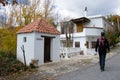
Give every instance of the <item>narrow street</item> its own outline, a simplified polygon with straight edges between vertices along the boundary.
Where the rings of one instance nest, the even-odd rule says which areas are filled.
[[[108,59],[107,58],[105,70],[104,72],[101,72],[99,68],[99,64],[97,62],[96,64],[91,66],[86,69],[80,70],[81,69],[72,72],[57,76],[56,79],[57,80],[120,80],[120,49],[119,51],[120,47],[119,49],[113,49],[113,51],[111,52],[118,53],[116,55]]]
[[[74,57],[67,60],[63,60],[59,62],[52,63],[48,63],[40,66],[36,71],[31,73],[27,72],[22,75],[18,75],[20,76],[15,78],[15,77],[16,76],[7,78],[3,77],[5,78],[0,78],[0,80],[14,80],[12,79],[17,80],[120,80],[120,49],[119,51],[120,47],[120,43],[115,46],[116,47],[111,48],[111,51],[107,54],[106,67],[104,72],[101,72],[99,68],[98,57],[98,55],[88,56],[83,56],[79,55]]]

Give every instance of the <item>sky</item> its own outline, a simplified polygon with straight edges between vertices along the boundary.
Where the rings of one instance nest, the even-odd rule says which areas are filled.
[[[55,9],[55,11],[59,13],[61,17],[62,16],[64,17],[77,18],[82,17],[84,16],[84,12],[86,6],[88,11],[87,13],[87,16],[101,15],[106,16],[106,15],[115,14],[120,15],[120,0],[53,0],[55,4],[54,3]],[[16,1],[20,1],[22,2],[27,0],[18,0]],[[7,0],[10,1],[12,0]]]
[[[69,17],[76,18],[84,16],[84,11],[86,6],[88,11],[87,13],[87,16],[101,15],[106,16],[106,15],[115,14],[120,15],[120,0],[55,0],[56,11],[61,15],[67,17],[65,16]]]

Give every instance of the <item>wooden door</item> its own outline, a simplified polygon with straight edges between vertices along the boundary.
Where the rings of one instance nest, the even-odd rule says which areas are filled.
[[[51,43],[51,39],[49,37],[45,37],[44,41],[45,39],[44,44],[44,62],[50,62],[51,61],[50,52],[50,48],[51,44],[49,43]]]

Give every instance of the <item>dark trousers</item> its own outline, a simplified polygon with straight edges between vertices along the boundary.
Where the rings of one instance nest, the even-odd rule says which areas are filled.
[[[106,57],[106,50],[102,49],[100,49],[99,52],[99,59],[100,69],[103,70],[104,70]]]

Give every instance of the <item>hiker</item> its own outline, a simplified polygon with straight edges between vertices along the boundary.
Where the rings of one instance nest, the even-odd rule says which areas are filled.
[[[97,39],[95,51],[97,52],[98,50],[99,56],[99,62],[101,71],[104,71],[105,63],[106,55],[107,51],[110,51],[109,44],[108,40],[105,38],[105,33],[103,32],[101,32],[101,36]]]

